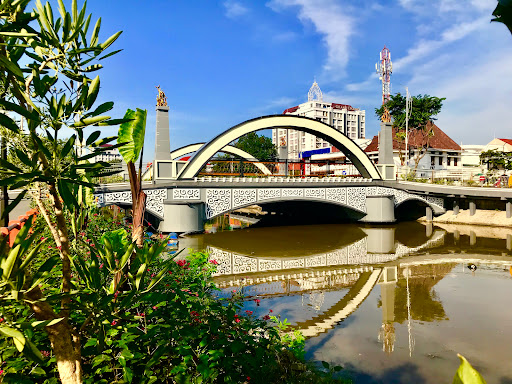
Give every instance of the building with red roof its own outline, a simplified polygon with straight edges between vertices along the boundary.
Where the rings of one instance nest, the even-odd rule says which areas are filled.
[[[462,148],[434,123],[430,121],[427,125],[427,130],[410,130],[408,136],[409,165],[412,167],[416,166],[414,162],[420,150],[423,152],[426,148],[426,153],[419,161],[418,170],[451,170],[462,167],[461,156]],[[394,161],[397,166],[403,165],[399,155],[401,151],[405,157],[405,141],[400,141],[396,138],[397,130],[393,127],[393,145]],[[372,160],[376,163],[378,162],[379,137],[376,135],[365,149],[365,151]],[[425,132],[430,132],[428,139]]]

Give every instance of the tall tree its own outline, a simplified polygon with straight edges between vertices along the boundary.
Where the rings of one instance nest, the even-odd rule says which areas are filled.
[[[277,159],[277,150],[271,139],[263,135],[259,135],[254,132],[251,132],[241,137],[235,142],[234,146],[245,151],[250,154],[255,158],[260,161],[273,161]]]
[[[427,124],[436,119],[433,117],[440,113],[445,98],[441,98],[427,95],[418,95],[412,97],[412,107],[409,113],[408,125],[409,129],[409,134],[415,135],[415,146],[414,159],[415,165],[414,170],[416,170],[420,161],[425,155],[430,145],[430,140],[433,136],[433,131],[432,124]],[[384,113],[386,107],[389,112],[393,120],[393,127],[396,132],[396,139],[399,144],[399,153],[402,166],[404,163],[404,155],[402,151],[405,149],[406,123],[406,97],[399,93],[392,96],[388,102],[375,110],[376,115],[380,118]]]

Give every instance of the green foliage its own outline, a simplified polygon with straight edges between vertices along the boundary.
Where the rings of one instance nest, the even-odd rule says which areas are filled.
[[[124,117],[125,120],[129,120],[120,125],[118,135],[118,143],[124,144],[119,150],[126,164],[130,162],[135,163],[139,157],[142,149],[143,148],[146,124],[147,111],[137,108],[135,111],[128,109]]]
[[[492,15],[496,17],[491,20],[493,22],[500,22],[504,24],[509,30],[512,34],[512,2],[509,0],[498,0],[498,4],[492,14]]]
[[[260,161],[273,161],[277,159],[277,150],[271,139],[265,136],[256,134],[255,132],[251,132],[241,137],[235,142],[234,146],[245,151],[250,154],[255,158]]]
[[[462,356],[459,353],[458,356],[461,361],[461,363],[457,371],[453,380],[453,384],[484,384],[486,383],[482,376],[480,375],[478,371],[474,369],[468,361]]]
[[[409,129],[424,129],[426,125],[429,121],[435,120],[434,116],[440,113],[444,99],[433,96],[423,95],[412,96],[412,107],[409,112]],[[384,112],[384,108],[387,108],[393,120],[393,126],[401,130],[405,129],[406,117],[406,97],[398,93],[395,95],[391,95],[390,100],[384,105],[375,109],[376,116],[380,118]]]
[[[489,170],[507,169],[508,170],[512,169],[512,153],[499,151],[495,150],[490,150],[480,153],[480,160],[482,164],[486,164]]]

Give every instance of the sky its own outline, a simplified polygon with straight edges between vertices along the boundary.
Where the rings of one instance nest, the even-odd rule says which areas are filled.
[[[425,94],[446,98],[436,124],[459,144],[486,144],[495,137],[512,139],[512,36],[503,24],[490,22],[497,0],[224,0],[144,0],[88,0],[88,11],[102,20],[101,35],[104,39],[120,29],[124,32],[112,47],[123,52],[102,61],[100,101],[115,101],[112,117],[121,117],[128,107],[148,109],[145,161],[151,161],[154,153],[156,86],[160,85],[167,97],[170,110],[170,133],[172,150],[187,144],[207,141],[234,125],[255,117],[282,113],[285,109],[307,101],[307,93],[315,78],[324,94],[324,101],[348,104],[366,111],[366,137],[370,138],[379,131],[379,122],[373,110],[381,105],[382,87],[374,66],[384,45],[390,49],[393,66],[391,93],[404,93],[407,86],[412,95]],[[104,136],[115,134],[115,129],[105,129]]]

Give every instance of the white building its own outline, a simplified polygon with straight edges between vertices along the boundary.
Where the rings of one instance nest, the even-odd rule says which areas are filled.
[[[461,156],[462,167],[480,167],[480,155],[483,150],[485,146],[483,145],[461,145],[462,152]]]
[[[89,160],[92,163],[101,161],[110,162],[114,161],[115,162],[120,162],[123,160],[118,148],[113,148],[115,149],[108,149],[102,152],[100,152],[94,157]],[[114,146],[110,144],[103,144],[98,147],[104,148],[108,148]],[[95,152],[95,148],[88,148],[89,153]]]
[[[286,109],[282,114],[289,114],[293,115],[304,116],[318,120],[330,125],[354,140],[365,138],[365,111],[354,108],[350,105],[324,102],[322,93],[317,83],[314,82],[308,93],[308,101],[304,103],[294,107]],[[285,129],[273,129],[272,136],[272,143],[278,147],[287,147],[288,159],[299,159],[301,152],[322,148],[332,147],[328,142],[309,133]]]

